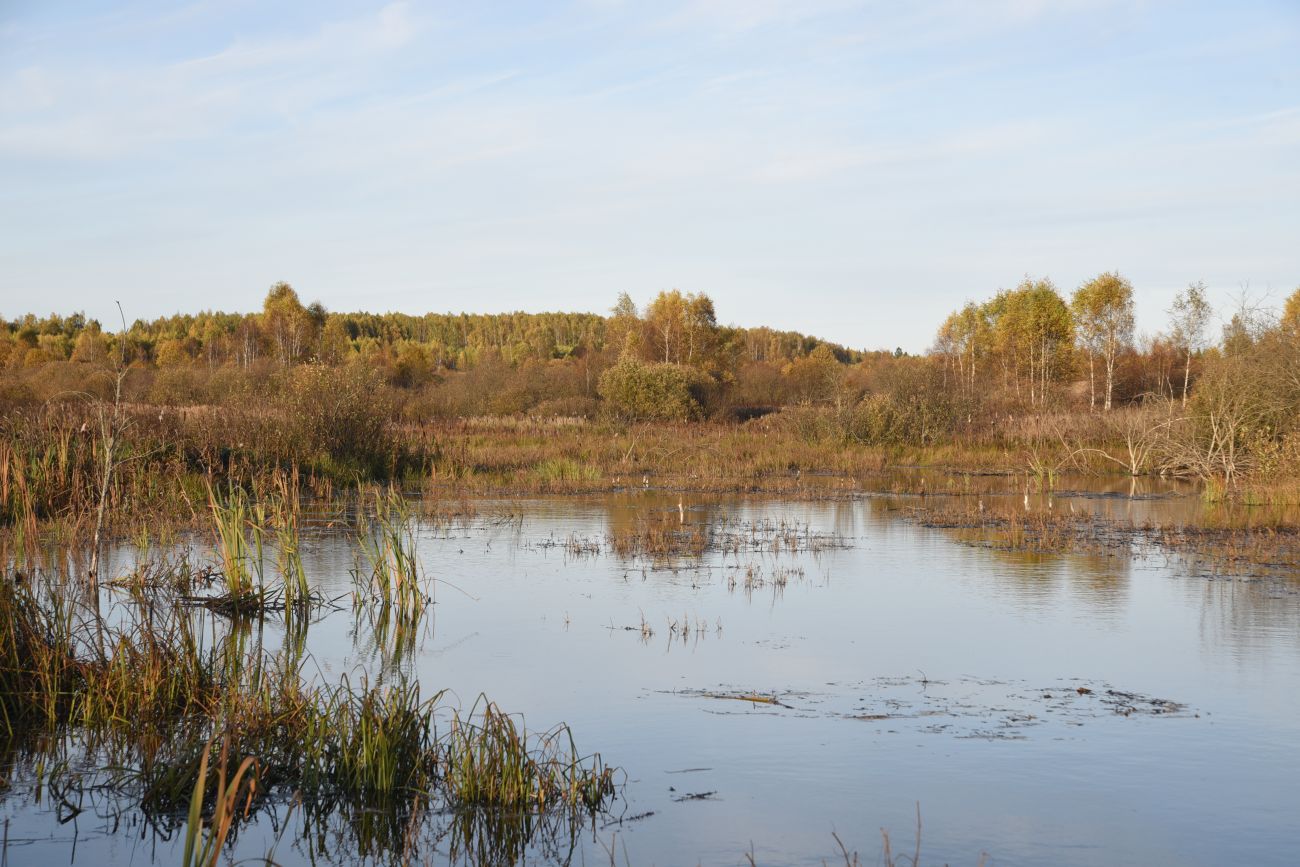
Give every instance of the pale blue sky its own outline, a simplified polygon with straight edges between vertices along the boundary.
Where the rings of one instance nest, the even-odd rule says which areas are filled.
[[[1175,290],[1203,279],[1223,304],[1244,285],[1279,300],[1300,282],[1300,0],[1227,2],[722,0],[480,3],[48,2],[0,0],[0,316],[79,309],[110,322],[118,298],[132,317],[211,308],[255,310],[272,282],[283,279],[333,310],[608,310],[621,290],[641,301],[668,287],[710,293],[724,322],[800,329],[855,346],[924,349],[947,311],[1031,275],[1049,275],[1066,292],[1097,272],[1117,268],[1137,286],[1140,329],[1155,331]]]

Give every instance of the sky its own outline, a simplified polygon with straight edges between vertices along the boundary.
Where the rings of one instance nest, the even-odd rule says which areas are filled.
[[[0,316],[80,310],[110,324],[120,300],[129,319],[208,309],[257,310],[271,283],[284,280],[333,311],[608,311],[623,290],[642,303],[666,289],[708,293],[723,323],[800,330],[858,348],[926,349],[947,312],[1032,276],[1049,276],[1065,294],[1099,272],[1117,270],[1135,284],[1139,331],[1159,332],[1175,292],[1200,280],[1223,311],[1243,296],[1275,305],[1300,284],[1300,0],[1193,2],[1078,0],[696,0],[461,3],[209,0],[190,3],[0,0]]]

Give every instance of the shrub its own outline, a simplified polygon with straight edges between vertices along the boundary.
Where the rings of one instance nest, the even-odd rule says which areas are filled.
[[[386,432],[392,406],[377,370],[354,364],[336,368],[313,364],[296,367],[287,372],[284,390],[285,427],[289,437],[289,446],[298,460],[316,464],[323,469],[345,472],[366,470],[375,475],[384,475],[393,457],[394,449]]]
[[[631,419],[646,420],[680,421],[698,418],[702,412],[699,397],[706,386],[703,375],[685,366],[667,363],[648,364],[632,359],[623,359],[602,374],[599,381],[598,390],[601,396],[618,415]]]

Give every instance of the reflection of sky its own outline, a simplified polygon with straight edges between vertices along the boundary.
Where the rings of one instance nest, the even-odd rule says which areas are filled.
[[[1296,760],[1291,750],[1300,703],[1300,596],[1273,585],[1188,578],[1163,560],[1051,557],[1014,559],[954,542],[950,533],[901,522],[882,501],[793,503],[685,498],[685,520],[785,521],[845,537],[854,547],[804,555],[708,555],[697,565],[567,556],[562,545],[571,536],[596,539],[642,515],[677,514],[677,497],[636,494],[523,503],[524,521],[493,526],[487,504],[471,530],[422,529],[419,551],[438,600],[413,664],[428,694],[447,687],[467,706],[483,692],[539,729],[566,720],[584,749],[597,750],[629,771],[628,812],[657,814],[620,830],[634,863],[736,863],[752,844],[760,863],[830,857],[832,829],[871,859],[879,825],[892,827],[896,844],[911,837],[915,801],[924,810],[926,861],[968,864],[986,849],[1002,863],[1109,864],[1271,862],[1300,843],[1294,821]],[[958,685],[976,677],[1035,689],[1082,681],[1189,703],[1201,718],[1087,718],[1077,727],[1030,703],[1022,709],[1045,718],[1024,740],[999,742],[928,733],[916,719],[869,723],[837,715],[872,700],[876,678],[926,678]],[[320,670],[331,679],[375,664],[375,654],[344,612],[312,627],[308,645]],[[306,572],[331,597],[349,593],[353,548],[344,534],[323,532],[304,543]],[[724,567],[753,565],[768,571],[783,564],[805,570],[782,590],[728,591]],[[718,688],[792,694],[793,713],[680,693]],[[723,626],[684,643],[669,636],[668,620],[685,617]],[[680,793],[716,790],[718,800],[674,804],[670,785]],[[981,707],[991,707],[1021,688],[997,687]],[[644,617],[656,631],[647,642],[632,630]]]

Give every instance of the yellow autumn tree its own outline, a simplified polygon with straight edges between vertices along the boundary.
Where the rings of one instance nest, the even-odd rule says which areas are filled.
[[[1135,325],[1133,289],[1131,283],[1116,272],[1106,272],[1081,285],[1072,296],[1071,309],[1080,345],[1088,356],[1091,404],[1094,409],[1096,403],[1095,360],[1100,356],[1105,368],[1105,391],[1104,410],[1109,411],[1112,407],[1115,365],[1120,352],[1131,345]]]

